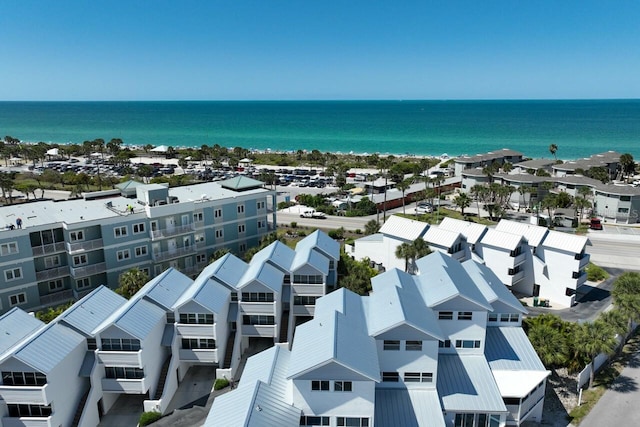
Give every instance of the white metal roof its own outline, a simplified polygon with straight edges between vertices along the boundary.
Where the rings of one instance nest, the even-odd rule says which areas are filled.
[[[483,355],[439,354],[438,362],[437,389],[441,399],[444,411],[451,412],[472,412],[476,411],[489,412],[503,412],[507,411],[494,378]]]
[[[150,280],[139,292],[142,295],[144,295],[168,310],[174,308],[176,303],[184,293],[188,291],[193,282],[190,278],[174,268],[171,267],[160,275]]]
[[[374,423],[376,427],[446,427],[438,394],[436,390],[379,389],[375,389],[375,416]]]
[[[80,334],[58,323],[51,323],[26,342],[15,352],[14,357],[37,370],[43,373],[48,373],[62,361],[77,347],[84,344],[85,338]]]
[[[95,328],[97,327],[128,301],[110,289],[104,286],[100,286],[62,313],[56,320],[65,322],[88,336],[91,335]]]
[[[284,273],[268,263],[264,262],[261,263],[249,264],[249,266],[240,280],[238,284],[238,290],[253,282],[257,281],[277,293],[281,293],[284,276]]]
[[[45,325],[45,324],[34,316],[30,315],[19,308],[15,307],[0,317],[0,355],[9,350],[15,345],[26,338]]]
[[[423,237],[428,243],[432,244],[446,248],[451,248],[456,242],[460,240],[461,234],[456,231],[451,231],[437,227],[438,226],[431,226],[427,231]]]
[[[305,248],[314,248],[320,251],[327,256],[336,260],[338,260],[340,256],[340,244],[325,233],[321,233],[318,229],[303,239],[296,244],[296,251]]]
[[[562,250],[575,254],[579,254],[585,249],[586,245],[590,243],[587,237],[583,236],[565,233],[553,230],[551,230],[542,242],[542,246]]]
[[[546,235],[549,230],[545,227],[508,220],[502,219],[495,228],[498,231],[524,236],[530,246],[534,247],[538,247]]]
[[[328,276],[329,270],[329,259],[325,256],[316,251],[311,248],[296,249],[295,256],[292,261],[290,269],[294,272],[305,265],[310,265],[319,272]]]
[[[480,241],[482,244],[494,247],[501,248],[511,251],[516,249],[519,245],[523,238],[522,234],[514,234],[498,231],[495,229],[488,229]]]
[[[461,264],[487,300],[492,304],[499,301],[514,309],[514,311],[526,314],[527,311],[518,300],[501,281],[491,269],[484,265],[472,260],[467,260]]]
[[[486,331],[485,356],[492,370],[529,371],[537,370],[547,372],[545,368],[526,335],[521,327],[488,327]]]
[[[418,221],[409,219],[395,215],[391,215],[386,221],[379,230],[379,232],[385,235],[407,241],[413,241],[418,238],[423,236],[426,231],[429,227],[428,223]]]
[[[296,254],[296,252],[280,241],[276,241],[256,253],[251,259],[251,263],[269,261],[283,270],[289,271],[294,258]]]
[[[460,233],[464,236],[468,243],[472,244],[476,244],[479,239],[480,239],[487,229],[485,225],[467,221],[456,219],[446,216],[438,226],[439,228],[452,231],[456,231]]]
[[[166,322],[166,311],[154,304],[143,299],[129,300],[126,305],[116,312],[101,324],[94,333],[102,331],[114,325],[115,325],[140,340],[144,340],[155,326],[160,322]]]

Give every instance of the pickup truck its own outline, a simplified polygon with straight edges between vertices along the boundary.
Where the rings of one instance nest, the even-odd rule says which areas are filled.
[[[309,210],[302,212],[300,215],[301,218],[309,218],[322,219],[326,219],[326,215],[322,212],[318,212],[314,210]]]

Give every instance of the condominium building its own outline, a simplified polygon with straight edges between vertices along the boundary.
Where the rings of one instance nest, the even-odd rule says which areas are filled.
[[[216,249],[227,248],[240,255],[259,243],[260,239],[275,229],[275,192],[264,188],[261,182],[245,177],[237,177],[230,180],[173,188],[158,184],[139,185],[133,198],[100,193],[87,194],[84,199],[61,201],[39,201],[0,207],[0,219],[5,225],[0,231],[0,312],[6,312],[13,307],[34,310],[80,298],[100,285],[117,288],[119,276],[128,269],[138,267],[154,277],[171,267],[194,277],[206,264]]]
[[[521,329],[522,316],[526,311],[488,268],[470,259],[462,263],[438,251],[419,260],[421,275],[410,275],[395,268],[372,278],[373,292],[368,296],[359,296],[342,288],[317,300],[314,319],[297,327],[292,346],[276,346],[249,359],[237,389],[216,398],[204,426],[248,426],[276,425],[287,426],[491,426],[520,425],[526,421],[541,421],[547,372]]]

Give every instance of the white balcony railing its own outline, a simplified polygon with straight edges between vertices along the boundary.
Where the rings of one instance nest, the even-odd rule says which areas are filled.
[[[161,262],[170,259],[176,258],[187,255],[195,253],[195,245],[189,245],[191,246],[176,248],[172,250],[153,252],[152,255],[153,260],[157,262]]]
[[[250,302],[240,301],[239,304],[240,311],[245,314],[265,314],[274,315],[276,311],[276,306],[274,302]]]
[[[246,336],[259,337],[275,337],[277,325],[242,325],[242,334]]]
[[[214,363],[218,363],[218,349],[179,349],[179,356],[181,361],[203,362]]]
[[[58,242],[56,243],[38,246],[32,246],[33,255],[36,256],[53,253],[60,252],[65,252],[65,242]]]
[[[178,335],[185,337],[192,337],[211,338],[216,339],[215,328],[215,324],[181,324],[176,324]]]
[[[66,302],[74,299],[74,291],[70,289],[69,290],[65,290],[46,295],[40,296],[40,305],[46,306]]]
[[[134,351],[110,351],[98,350],[98,360],[106,366],[125,367],[131,367],[142,368],[142,350]]]
[[[101,382],[102,382],[102,388],[104,392],[112,392],[130,394],[143,394],[147,392],[148,388],[146,383],[146,379],[117,379],[103,378]]]
[[[292,283],[291,285],[294,295],[308,295],[321,296],[325,294],[325,284],[302,284]]]
[[[106,271],[106,265],[105,261],[100,263],[79,267],[71,267],[71,275],[75,278],[83,277],[97,274],[102,273]]]
[[[36,281],[42,281],[61,277],[68,276],[70,272],[69,266],[63,266],[49,269],[36,272]]]
[[[153,241],[154,240],[171,237],[183,234],[187,234],[192,232],[196,229],[193,223],[188,225],[176,226],[171,229],[166,229],[150,230],[150,236]]]
[[[101,249],[104,245],[102,239],[93,239],[95,240],[84,241],[73,243],[66,242],[67,251],[71,254],[82,251],[88,251],[97,249]]]
[[[313,316],[315,311],[315,306],[313,305],[293,305],[293,307],[292,314],[300,316],[300,315],[305,316]]]
[[[3,427],[56,427],[52,425],[52,416],[47,417],[2,417],[2,423]]]
[[[51,402],[52,398],[51,396],[47,396],[48,384],[43,385],[45,386],[18,386],[0,385],[0,396],[6,403],[20,403],[29,402],[30,404],[41,405],[47,405]]]

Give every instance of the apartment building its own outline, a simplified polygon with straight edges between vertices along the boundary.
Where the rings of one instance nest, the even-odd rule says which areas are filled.
[[[173,188],[158,184],[135,186],[135,197],[113,196],[102,198],[103,193],[87,194],[84,199],[61,201],[41,201],[0,207],[0,285],[0,312],[5,312],[14,307],[35,310],[80,298],[100,285],[117,288],[119,275],[136,266],[154,277],[171,267],[193,277],[207,264],[210,257],[217,249],[227,248],[240,255],[259,242],[261,238],[275,229],[275,193],[263,187],[261,182],[245,177],[237,177],[230,180]],[[21,225],[15,228],[18,218]]]
[[[524,296],[538,296],[560,306],[569,307],[575,304],[579,289],[586,281],[585,269],[589,261],[587,246],[591,244],[586,236],[573,235],[552,230],[539,226],[502,219],[495,228],[446,217],[439,226],[422,223],[421,236],[433,251],[438,251],[460,261],[473,260],[482,263],[492,270],[502,283],[518,294]],[[402,238],[395,238],[388,230],[387,234],[377,233],[374,238],[367,236],[346,247],[347,253],[357,259],[368,258],[377,263],[381,263],[385,268],[404,268],[404,260],[395,257],[395,250],[390,253],[384,253],[391,243],[400,244]],[[397,228],[402,237],[406,232],[406,228]],[[402,223],[392,217],[387,221],[393,223]],[[415,263],[420,271],[419,261]]]
[[[373,292],[364,298],[342,288],[317,300],[314,319],[297,327],[292,346],[276,346],[249,359],[237,389],[216,398],[204,426],[280,425],[285,426],[491,426],[520,425],[526,421],[540,421],[548,372],[543,366],[521,328],[522,306],[487,267],[470,260],[462,263],[438,251],[420,260],[421,275],[414,276],[394,268],[372,279]]]

